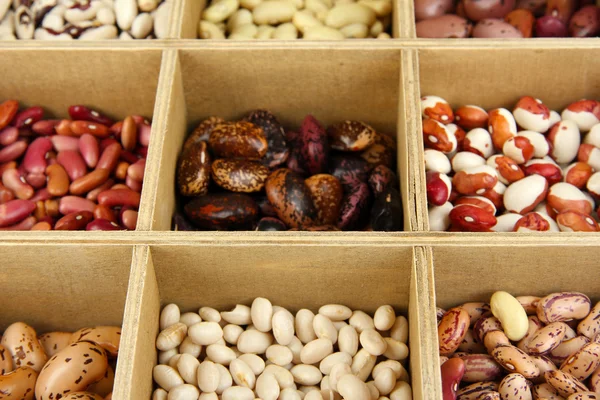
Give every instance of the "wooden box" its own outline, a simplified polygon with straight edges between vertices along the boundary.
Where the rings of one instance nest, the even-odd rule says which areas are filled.
[[[600,271],[595,264],[600,234],[461,234],[428,232],[419,101],[421,94],[441,95],[454,106],[468,102],[490,107],[508,106],[524,94],[540,97],[552,107],[561,107],[580,97],[600,98],[600,39],[462,40],[424,40],[415,38],[412,0],[394,0],[394,40],[298,41],[256,41],[250,42],[197,40],[197,23],[204,0],[173,0],[169,40],[60,43],[56,42],[0,42],[0,99],[17,98],[25,105],[40,105],[58,117],[66,116],[67,106],[83,102],[119,119],[134,113],[154,118],[137,230],[133,232],[0,232],[0,327],[19,320],[28,321],[39,330],[76,329],[84,325],[123,323],[123,334],[113,399],[122,400],[146,399],[150,397],[160,307],[174,301],[187,311],[205,305],[226,308],[261,295],[293,310],[335,302],[370,311],[382,304],[391,304],[410,320],[410,368],[414,400],[441,400],[435,307],[437,302],[444,307],[487,297],[500,288],[518,294],[541,294],[559,290],[578,290],[600,300]],[[405,217],[405,232],[382,233],[374,232],[170,232],[172,214],[176,207],[174,180],[176,162],[184,139],[195,123],[211,114],[234,119],[259,106],[270,109],[287,125],[298,125],[304,115],[312,112],[326,124],[345,118],[361,119],[398,138],[398,167]]]

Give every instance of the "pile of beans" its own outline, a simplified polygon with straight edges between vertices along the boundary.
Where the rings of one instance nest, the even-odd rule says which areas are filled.
[[[130,116],[116,123],[108,117],[81,105],[70,106],[68,110],[71,120],[45,119],[43,108],[36,106],[20,110],[17,100],[9,100],[0,104],[0,230],[110,230],[135,229],[137,221],[146,157],[151,131],[150,123],[141,116]]]
[[[240,121],[228,122],[215,116],[201,122],[184,144],[177,171],[177,188],[183,198],[185,214],[193,226],[180,214],[175,214],[175,230],[191,230],[195,227],[207,230],[316,230],[323,231],[368,229],[378,231],[397,231],[403,228],[403,213],[397,178],[393,171],[395,167],[396,145],[392,137],[376,132],[371,126],[359,121],[346,121],[330,126],[326,131],[312,115],[306,116],[298,132],[285,131],[274,115],[264,110],[255,110]]]
[[[114,326],[103,326],[81,329],[75,332],[51,332],[38,336],[34,328],[21,321],[9,326],[3,334],[0,343],[0,394],[4,399],[37,400],[112,400],[115,371],[121,336],[121,328]]]
[[[577,37],[592,37],[600,35],[600,3],[594,4],[594,0],[491,0],[487,1],[471,0],[415,0],[415,7],[417,36],[424,38],[464,38],[469,37],[484,38]]]
[[[199,27],[199,37],[206,39],[235,39],[239,40],[260,39],[274,39],[287,40],[301,38],[311,40],[339,40],[349,38],[368,38],[389,39],[393,7],[392,0],[266,0],[215,0],[203,11]]]
[[[514,297],[508,293],[500,291],[493,294],[489,303],[472,302],[447,310],[438,309],[438,332],[443,394],[444,400],[490,399],[543,399],[596,400],[600,392],[600,302],[591,309],[591,301],[586,295],[576,292],[552,293],[542,298],[531,296]]]
[[[141,39],[166,38],[168,33],[169,4],[164,0],[0,0],[0,40],[28,39],[49,40],[71,40],[76,39],[85,40],[122,39]]]
[[[160,315],[160,332],[157,339],[158,363],[153,372],[154,379],[159,387],[154,391],[153,400],[235,400],[251,400],[258,398],[265,400],[319,400],[341,398],[352,400],[374,400],[378,399],[411,400],[412,396],[408,373],[403,364],[408,359],[408,321],[404,316],[397,316],[390,305],[380,306],[372,317],[360,310],[353,311],[344,305],[331,304],[321,307],[316,315],[308,309],[301,309],[294,315],[286,309],[273,305],[267,298],[256,298],[250,306],[238,305],[231,311],[219,312],[211,307],[201,307],[198,313],[190,312],[181,314],[178,305],[168,304]]]
[[[539,100],[528,96],[520,98],[512,112],[503,108],[487,111],[475,105],[462,106],[454,111],[444,99],[436,96],[422,97],[423,135],[426,149],[425,156],[430,229],[438,231],[446,230],[480,232],[540,231],[595,232],[600,231],[594,210],[600,197],[600,101],[580,100],[569,105],[560,113],[551,110]]]

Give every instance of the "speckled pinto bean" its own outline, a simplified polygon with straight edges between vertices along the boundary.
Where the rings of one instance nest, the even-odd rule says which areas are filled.
[[[509,372],[515,372],[519,373],[528,379],[538,377],[540,372],[539,369],[530,357],[523,351],[511,345],[499,345],[493,350],[491,354],[497,362]]]
[[[577,332],[581,335],[583,335],[590,339],[594,338],[600,331],[600,302],[598,302],[591,310],[587,316],[578,324],[577,328]]]
[[[524,399],[531,398],[531,391],[527,379],[522,375],[518,373],[512,373],[505,376],[502,380],[499,385],[498,391],[502,399]]]
[[[462,380],[470,383],[482,381],[494,381],[502,375],[503,371],[502,367],[496,362],[492,356],[485,354],[470,354],[459,357],[463,360],[465,367],[465,371]]]
[[[589,377],[600,365],[600,344],[593,342],[591,342],[582,347],[579,351],[574,354],[563,363],[560,368],[562,371],[570,374],[581,381],[583,381]]]
[[[545,323],[563,321],[569,321],[575,319],[581,319],[585,317],[589,314],[591,306],[590,300],[585,294],[574,292],[562,292],[551,294],[541,299],[538,304],[537,314],[541,321]]]
[[[551,323],[542,328],[538,329],[534,335],[531,338],[525,347],[527,352],[534,355],[540,355],[548,353],[558,346],[560,344],[564,337],[568,327],[565,323],[559,322]]]
[[[438,325],[438,336],[440,355],[449,355],[456,351],[466,335],[470,321],[469,314],[464,309],[457,307],[449,310],[445,313]]]
[[[576,378],[569,374],[559,370],[555,371],[547,371],[544,375],[547,383],[554,387],[560,395],[566,398],[575,393],[580,392],[587,392],[588,388],[581,382]]]
[[[495,317],[491,315],[484,315],[477,321],[473,327],[473,331],[476,341],[483,342],[488,333],[494,331],[502,331],[502,326],[499,320]]]
[[[464,387],[459,390],[456,394],[456,398],[459,400],[477,400],[480,396],[490,392],[497,392],[499,386],[498,382],[488,381],[490,382],[478,382]]]

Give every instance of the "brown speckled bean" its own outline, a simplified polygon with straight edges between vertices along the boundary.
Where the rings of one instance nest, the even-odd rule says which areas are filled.
[[[501,377],[503,370],[501,366],[496,362],[492,356],[485,354],[469,354],[461,357],[465,365],[465,372],[462,381],[471,383],[481,381],[492,381]]]
[[[490,312],[490,306],[488,303],[480,302],[469,302],[461,305],[464,310],[467,311],[470,317],[470,326],[473,326],[485,313]]]
[[[585,392],[589,390],[585,385],[576,378],[569,374],[559,370],[555,371],[547,371],[544,375],[547,382],[548,383],[557,390],[559,394],[565,398],[575,393],[583,391]]]
[[[571,355],[575,353],[588,343],[591,341],[584,336],[577,336],[575,338],[563,341],[562,343],[553,350],[551,352],[549,356],[556,363],[560,365],[563,362]]]
[[[537,314],[541,321],[545,323],[564,321],[569,321],[573,319],[581,319],[586,317],[590,311],[591,303],[589,298],[584,294],[576,292],[562,292],[551,294],[541,299],[538,304]]]
[[[496,382],[478,382],[461,388],[457,393],[457,399],[462,400],[477,400],[480,395],[486,392],[497,391],[500,385]]]
[[[498,363],[504,367],[507,371],[519,373],[529,379],[539,376],[539,369],[528,355],[524,352],[516,347],[509,345],[499,345],[493,350],[491,354]]]
[[[588,378],[600,365],[600,344],[593,342],[591,342],[582,347],[581,349],[566,360],[560,367],[561,371],[568,373],[582,381]]]
[[[589,314],[578,324],[577,328],[577,332],[581,335],[583,335],[590,339],[592,339],[596,334],[600,333],[600,302],[598,302],[591,310]]]
[[[526,346],[526,350],[529,354],[536,355],[546,354],[554,349],[562,342],[568,327],[564,322],[555,322],[547,325],[536,332]]]
[[[503,399],[524,399],[531,398],[531,391],[529,387],[527,379],[522,375],[518,373],[512,373],[505,376],[502,380],[499,385],[498,391]]]
[[[449,355],[456,351],[459,346],[462,342],[468,329],[470,320],[469,315],[465,310],[459,307],[455,307],[447,311],[442,318],[438,326],[438,330],[439,350],[441,355]]]

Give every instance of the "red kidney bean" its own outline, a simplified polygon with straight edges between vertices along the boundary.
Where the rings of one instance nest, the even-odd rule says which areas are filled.
[[[128,188],[126,189],[111,189],[103,192],[98,195],[98,203],[109,207],[120,206],[128,206],[139,207],[140,200],[141,196],[140,194]]]
[[[87,168],[85,162],[81,156],[78,151],[60,151],[57,156],[58,163],[63,166],[70,178],[72,182],[73,181],[85,175],[87,171]]]
[[[43,188],[35,192],[34,196],[30,199],[28,200],[33,201],[37,201],[41,200],[43,201],[51,199],[54,196],[52,196],[47,188]]]
[[[57,221],[54,227],[55,230],[81,230],[85,228],[93,219],[93,213],[90,211],[80,211],[78,212],[73,212],[66,215]]]
[[[150,125],[150,123],[147,119],[142,116],[138,115],[132,115],[132,117],[137,125],[143,124]]]
[[[68,136],[72,136],[74,134],[73,133],[71,129],[71,121],[69,120],[62,120],[55,126],[55,130],[58,135]]]
[[[40,189],[44,187],[46,183],[46,176],[42,173],[43,174],[35,173],[30,173],[26,175],[25,179],[27,183],[31,185],[34,189]]]
[[[114,180],[110,179],[105,182],[105,183],[89,192],[86,197],[87,199],[93,201],[97,201],[97,199],[98,195],[104,191],[111,189],[114,185],[115,184]]]
[[[64,136],[52,136],[50,139],[52,143],[54,148],[57,152],[66,151],[79,151],[79,138]]]
[[[26,171],[33,173],[43,174],[47,166],[46,155],[53,147],[52,143],[47,137],[39,137],[32,142],[27,149],[23,161],[23,165]]]
[[[21,221],[31,214],[36,208],[36,204],[34,202],[26,200],[11,200],[4,204],[0,205],[0,227],[4,227],[8,226],[13,225]]]
[[[3,204],[14,199],[14,194],[11,190],[7,188],[1,183],[0,184],[0,204]]]
[[[3,185],[14,192],[17,198],[25,200],[29,199],[34,195],[34,190],[32,186],[28,184],[23,181],[20,174],[18,170],[14,169],[9,169],[4,172],[2,176],[2,181]]]
[[[137,192],[141,192],[142,188],[142,183],[133,179],[128,176],[127,175],[125,182],[127,187]]]
[[[118,141],[113,138],[107,138],[109,139],[104,139],[100,141],[100,153],[104,152],[105,149],[109,146],[115,143],[118,143]]]
[[[69,188],[70,193],[74,195],[82,195],[99,186],[106,182],[108,180],[110,172],[105,169],[97,169],[72,182]]]
[[[133,153],[129,151],[122,151],[121,154],[121,159],[132,164],[138,161],[139,159],[139,157]]]
[[[117,137],[120,137],[123,123],[123,121],[119,121],[115,123],[108,129]]]
[[[16,169],[17,167],[17,166],[16,162],[13,161],[9,162],[0,164],[0,178],[4,172],[5,171],[9,169]]]
[[[117,217],[115,211],[108,207],[103,205],[97,205],[94,210],[93,212],[96,219],[104,219],[113,222],[117,223]]]
[[[81,120],[98,123],[106,125],[112,125],[113,121],[108,117],[100,113],[85,106],[81,105],[74,105],[69,107],[68,111],[70,116],[74,120]]]
[[[148,148],[149,147],[139,146],[138,146],[135,151],[136,154],[141,157],[146,158],[147,158]]]
[[[554,16],[548,15],[537,19],[536,24],[536,37],[564,37],[568,36],[567,25],[558,18]]]
[[[27,142],[24,140],[19,140],[3,148],[0,152],[0,163],[3,163],[16,160],[24,154],[27,148]]]
[[[463,360],[459,358],[453,358],[448,360],[441,365],[442,387],[443,400],[455,400],[459,385],[465,372],[465,365]]]
[[[37,220],[34,216],[29,216],[20,222],[14,225],[6,227],[0,228],[0,230],[5,231],[16,231],[31,230],[35,224],[36,224]]]
[[[43,118],[44,111],[41,107],[35,106],[36,107],[31,107],[20,112],[14,117],[13,123],[16,128],[23,128],[32,126],[35,123],[39,121]]]
[[[112,172],[116,167],[122,152],[121,145],[115,142],[109,145],[102,153],[96,167],[99,168],[107,169]]]
[[[88,231],[107,231],[122,230],[124,229],[114,222],[104,219],[96,219],[87,224],[86,229]]]
[[[85,121],[70,121],[70,129],[73,134],[77,136],[80,136],[87,133],[100,138],[106,138],[111,134],[107,126],[98,123]]]
[[[122,213],[121,220],[122,223],[127,229],[131,230],[135,230],[136,228],[138,216],[138,211],[132,210],[127,210]]]
[[[68,175],[65,169],[59,164],[55,164],[46,168],[46,172],[48,179],[47,189],[50,194],[57,197],[65,195],[68,192],[70,183]]]
[[[55,217],[59,215],[59,200],[49,199],[45,201],[45,206],[46,214],[50,217]]]
[[[19,132],[17,128],[10,126],[9,126],[0,131],[0,145],[5,146],[7,146],[14,143],[18,140],[19,134]]]
[[[97,164],[99,157],[99,153],[100,153],[98,140],[94,136],[90,134],[83,134],[79,139],[79,150],[84,160],[89,168],[94,168]]]
[[[5,128],[12,120],[17,113],[19,105],[17,100],[7,100],[0,104],[0,129]]]
[[[56,133],[55,128],[62,120],[43,120],[34,123],[31,128],[36,134],[47,136],[52,135]]]
[[[33,231],[37,230],[48,231],[52,229],[52,225],[49,222],[43,221],[39,222],[36,223],[36,224],[32,226],[31,230]]]
[[[93,212],[96,206],[97,205],[93,202],[84,198],[76,196],[65,196],[60,199],[59,206],[59,212],[64,215],[65,215],[82,211],[86,211]]]
[[[124,149],[130,151],[135,149],[137,141],[137,128],[136,123],[132,116],[127,116],[123,122],[121,133],[121,142]]]
[[[141,159],[136,162],[135,163],[130,165],[127,170],[127,177],[128,177],[138,182],[143,182],[146,161],[145,159]]]
[[[140,124],[138,127],[138,141],[141,146],[148,147],[150,142],[151,131],[151,127],[148,125],[144,124]]]
[[[118,163],[118,164],[115,171],[115,177],[120,180],[124,180],[127,176],[127,172],[130,165],[130,164],[124,161],[122,161]]]

